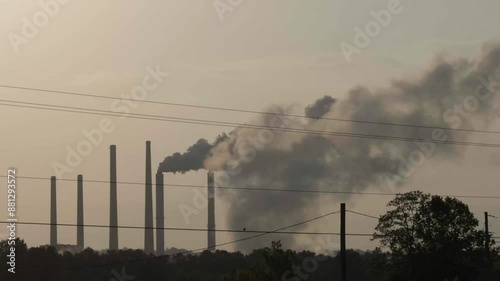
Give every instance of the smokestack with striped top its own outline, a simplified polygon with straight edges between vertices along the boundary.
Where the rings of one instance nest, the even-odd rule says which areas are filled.
[[[116,152],[116,145],[111,145],[110,148],[110,208],[109,241],[109,250],[118,250],[118,230],[117,225],[118,227],[117,202],[117,175]]]
[[[83,194],[83,176],[78,174],[77,179],[77,246],[81,252],[84,248],[84,229],[83,225],[84,223],[84,219]]]
[[[164,195],[163,186],[164,182],[163,179],[163,175],[161,172],[157,172],[156,177],[156,235],[156,255],[159,256],[164,255],[165,246],[164,243]]]
[[[154,243],[153,220],[152,192],[152,180],[151,157],[151,142],[147,140],[146,145],[146,165],[145,188],[145,218],[144,241],[144,251],[148,254],[152,254],[154,251]]]
[[[214,173],[210,171],[207,174],[207,186],[208,208],[208,216],[207,247],[209,251],[214,251],[216,246],[215,221],[215,208],[214,177]]]
[[[52,175],[51,180],[51,190],[50,195],[51,193],[50,208],[50,246],[56,247],[57,245],[57,207],[56,186],[56,177]]]

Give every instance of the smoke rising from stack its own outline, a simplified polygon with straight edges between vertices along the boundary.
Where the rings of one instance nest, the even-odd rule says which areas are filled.
[[[160,164],[158,168],[158,172],[175,173],[179,172],[184,173],[190,171],[196,171],[204,168],[204,161],[207,157],[211,149],[216,146],[220,143],[228,139],[228,135],[224,134],[219,135],[214,142],[210,144],[206,139],[200,139],[194,144],[188,148],[186,152],[182,153],[175,153],[172,155],[165,158]]]
[[[184,172],[203,168],[212,171],[232,170],[237,172],[230,176],[229,185],[240,186],[255,186],[267,188],[345,191],[362,191],[370,187],[387,187],[389,178],[397,174],[403,175],[400,185],[404,183],[405,175],[411,174],[401,166],[402,159],[420,148],[415,142],[404,142],[331,136],[325,136],[281,132],[263,133],[253,129],[238,128],[211,144],[202,138],[184,153],[177,153],[166,158],[159,169],[166,172]],[[310,117],[322,117],[404,124],[412,124],[450,128],[485,128],[493,118],[495,99],[498,94],[498,88],[486,99],[474,99],[481,84],[481,77],[487,80],[490,74],[497,72],[496,81],[500,82],[500,44],[486,46],[478,61],[462,60],[448,61],[441,59],[435,62],[434,66],[420,77],[408,80],[396,80],[383,89],[374,90],[359,86],[349,91],[345,98],[337,100],[330,97],[324,97],[305,108],[305,114]],[[217,195],[231,203],[227,216],[229,228],[238,229],[272,229],[309,218],[317,214],[319,197],[314,194],[300,194],[281,192],[221,192]],[[281,123],[272,126],[274,116],[262,115],[251,123],[257,125],[318,130],[431,139],[432,129],[377,125],[316,119],[296,120],[287,117],[280,117]],[[438,145],[432,157],[440,159],[452,159],[461,155],[465,147],[449,145]],[[461,132],[443,131],[448,141],[465,140],[468,134]],[[267,239],[239,244],[240,251],[269,244]],[[284,107],[274,107],[271,112],[288,112]],[[486,96],[487,86],[479,90]],[[461,104],[467,115],[457,109]],[[263,136],[264,142],[258,140],[259,132]],[[281,240],[288,244],[287,238],[280,236]]]

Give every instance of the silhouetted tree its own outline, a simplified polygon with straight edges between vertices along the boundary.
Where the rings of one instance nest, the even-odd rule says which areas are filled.
[[[454,198],[434,196],[417,191],[397,195],[387,206],[393,208],[380,218],[373,238],[381,240],[382,245],[388,247],[391,251],[391,257],[388,261],[392,270],[389,276],[394,280],[436,281],[453,280],[457,277],[464,280],[478,277],[480,273],[478,263],[483,261],[482,256],[483,232],[477,230],[478,221],[470,211],[467,205]]]

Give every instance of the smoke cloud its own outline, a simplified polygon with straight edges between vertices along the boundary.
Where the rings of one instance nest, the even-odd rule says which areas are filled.
[[[330,111],[331,107],[335,103],[335,99],[330,96],[324,96],[323,98],[319,99],[311,105],[306,107],[305,109],[305,113],[306,117],[313,118],[319,118],[323,116]]]
[[[186,152],[182,153],[183,154],[177,152],[172,155],[167,157],[160,163],[158,168],[158,172],[185,173],[189,171],[196,171],[200,169],[204,168],[204,162],[206,158],[210,153],[211,149],[227,139],[229,137],[225,134],[222,134],[217,137],[215,141],[211,144],[205,139],[200,139],[194,144],[188,148]]]
[[[177,153],[167,158],[160,166],[163,171],[182,172],[203,168],[223,172],[225,180],[216,180],[216,184],[264,188],[344,191],[363,191],[370,187],[385,188],[392,183],[396,187],[404,183],[405,176],[411,176],[411,171],[403,164],[408,157],[418,151],[420,156],[450,159],[461,155],[466,147],[447,145],[437,145],[432,155],[426,155],[422,149],[426,144],[375,139],[293,133],[274,130],[237,128],[228,135],[218,138],[212,145],[202,139],[182,154]],[[344,99],[335,100],[331,97],[323,97],[304,109],[308,117],[323,117],[452,128],[485,128],[493,118],[492,114],[499,89],[480,82],[496,73],[496,81],[500,83],[500,44],[485,46],[483,53],[477,61],[465,60],[448,61],[440,59],[423,75],[410,80],[396,80],[383,89],[373,90],[360,86],[352,89]],[[310,218],[318,214],[317,205],[319,198],[315,193],[259,192],[244,191],[232,192],[218,190],[218,197],[231,203],[230,211],[225,215],[231,228],[269,230]],[[363,134],[432,139],[433,130],[413,127],[378,125],[319,119],[306,121],[282,116],[262,115],[251,124],[266,126]],[[442,130],[448,141],[466,140],[467,134],[463,132]],[[240,250],[248,250],[258,246],[269,245],[269,240],[264,239],[240,244]],[[284,243],[294,243],[293,237],[279,236]],[[284,107],[274,107],[270,112],[288,112]],[[396,175],[400,176],[400,182],[389,181]]]

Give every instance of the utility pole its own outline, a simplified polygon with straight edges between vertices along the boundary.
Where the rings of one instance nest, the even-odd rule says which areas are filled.
[[[489,231],[488,216],[489,218],[488,212],[485,212],[485,234],[484,232],[485,238],[484,244],[485,250],[485,280],[488,281],[489,279],[489,272],[490,252],[490,244]]]
[[[341,251],[340,255],[341,259],[341,281],[346,281],[346,212],[345,203],[341,203],[341,228],[340,226],[341,232]]]

